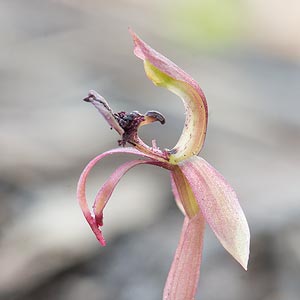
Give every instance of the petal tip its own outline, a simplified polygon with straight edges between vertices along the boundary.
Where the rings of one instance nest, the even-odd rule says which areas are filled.
[[[223,245],[227,250],[236,260],[246,271],[248,270],[248,266],[250,251],[250,235],[249,230],[244,239],[240,245],[241,246],[236,245],[236,244],[231,247],[225,247],[224,243]],[[232,250],[235,248],[237,250]]]
[[[222,238],[221,238],[217,235],[220,241],[223,246],[242,267],[247,271],[250,252],[250,234],[248,226],[247,225],[247,230],[245,229],[243,233],[236,233],[233,238],[234,239],[230,242],[226,241],[226,239]],[[247,224],[248,223],[244,223],[244,225]]]
[[[249,253],[248,255],[241,259],[237,260],[244,269],[246,272],[248,269],[248,265],[249,257]]]
[[[94,233],[101,246],[106,246],[106,242],[103,236],[102,231],[97,227],[98,228],[94,228],[96,227],[92,228],[92,230]]]
[[[134,45],[134,50],[133,48],[134,55],[143,60],[147,59],[146,58],[143,52],[143,45],[144,43],[133,30],[129,27],[128,30],[130,34],[132,37]]]
[[[248,247],[247,253],[241,261],[240,263],[241,265],[245,270],[246,272],[248,269],[249,257],[250,255],[249,244]]]

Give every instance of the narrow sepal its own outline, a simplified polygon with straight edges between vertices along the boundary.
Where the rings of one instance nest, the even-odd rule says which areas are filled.
[[[194,299],[197,289],[200,272],[200,268],[202,253],[205,222],[200,211],[198,215],[191,219],[185,217],[180,240],[168,276],[164,289],[163,300],[184,300],[182,299],[190,300]]]
[[[86,182],[89,174],[93,167],[101,160],[105,157],[113,154],[118,153],[133,154],[141,156],[144,158],[152,158],[152,156],[143,153],[133,148],[118,148],[103,153],[99,155],[89,162],[81,174],[77,187],[77,197],[79,204],[86,219],[91,228],[101,245],[105,246],[105,241],[102,234],[101,230],[99,228],[99,220],[96,220],[95,216],[91,212],[88,206],[86,196]]]
[[[125,174],[127,172],[132,168],[140,164],[159,164],[159,163],[155,161],[145,160],[134,160],[125,163],[118,167],[103,185],[98,192],[95,199],[93,207],[96,222],[98,226],[103,226],[103,211],[114,190],[116,186],[120,180]]]

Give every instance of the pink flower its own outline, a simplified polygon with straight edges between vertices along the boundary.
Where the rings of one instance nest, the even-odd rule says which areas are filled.
[[[179,208],[185,216],[181,236],[165,286],[163,300],[189,300],[194,299],[199,278],[205,222],[207,222],[225,249],[246,269],[249,255],[250,234],[247,222],[234,191],[221,174],[203,159],[197,156],[204,143],[207,125],[208,111],[205,96],[196,81],[172,62],[153,49],[139,38],[135,33],[130,30],[134,43],[134,52],[136,56],[143,60],[146,74],[155,85],[164,87],[179,96],[184,102],[186,113],[185,124],[181,136],[173,149],[159,150],[154,140],[152,147],[145,144],[138,136],[138,127],[157,121],[164,124],[165,120],[160,112],[152,111],[142,114],[136,111],[129,113],[124,112],[114,113],[109,106],[105,99],[92,90],[84,100],[93,104],[103,116],[112,128],[116,130],[121,137],[119,141],[120,147],[129,144],[134,147],[112,149],[91,160],[82,173],[78,184],[77,197],[84,215],[100,244],[104,246],[105,242],[100,228],[103,226],[103,211],[115,187],[124,174],[133,167],[140,164],[150,164],[165,168],[169,172],[174,196]],[[120,165],[104,184],[96,195],[92,212],[88,207],[85,194],[87,176],[95,164],[107,156],[120,153],[128,153],[141,157]]]

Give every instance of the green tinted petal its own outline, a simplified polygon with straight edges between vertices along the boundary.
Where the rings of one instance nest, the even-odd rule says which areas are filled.
[[[206,100],[204,94],[195,80],[167,58],[161,55],[140,39],[131,30],[135,45],[134,52],[137,57],[141,58],[144,62],[145,71],[149,79],[152,80],[155,85],[167,88],[169,90],[180,97],[183,100],[186,112],[186,119],[182,133],[176,145],[169,152],[170,156],[169,161],[174,164],[175,164],[194,155],[198,154],[202,147],[205,139],[207,124],[207,117],[208,113]]]

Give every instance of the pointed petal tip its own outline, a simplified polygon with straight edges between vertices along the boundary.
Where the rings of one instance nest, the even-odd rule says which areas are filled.
[[[250,252],[250,233],[249,228],[247,222],[245,218],[242,218],[245,220],[239,221],[235,221],[237,228],[230,233],[231,237],[227,236],[227,238],[223,236],[218,235],[215,231],[217,237],[220,241],[223,246],[242,267],[247,271]]]
[[[247,232],[243,232],[241,231],[234,236],[230,243],[228,239],[227,239],[216,234],[218,238],[223,246],[242,267],[247,271],[248,267],[249,255],[250,235],[249,231]]]
[[[248,269],[249,258],[250,254],[249,245],[248,243],[248,247],[247,254],[244,256],[243,261],[242,259],[240,263],[241,265],[244,269],[246,272]],[[250,239],[249,242],[250,244]]]
[[[128,29],[131,36],[133,40],[134,46],[134,50],[133,48],[134,55],[135,55],[142,60],[145,60],[146,58],[144,51],[145,51],[145,44],[133,30],[129,27]]]
[[[250,238],[250,234],[248,226],[245,219],[239,224],[240,221],[233,221],[239,223],[235,226],[240,227],[235,230],[227,231],[227,237],[219,234],[213,229],[217,237],[222,245],[237,262],[242,266],[245,271],[247,271],[248,267],[249,256]]]
[[[248,224],[245,218],[244,219],[243,225],[241,224],[239,230],[236,234],[236,238],[233,242],[232,244],[228,244],[224,240],[222,244],[225,248],[239,263],[247,272],[249,259],[250,251],[250,232]]]
[[[134,32],[132,28],[129,26],[128,29],[129,32],[132,37],[132,38],[135,44],[139,39],[138,35]]]
[[[249,253],[243,257],[234,257],[237,261],[243,268],[246,272],[248,269]]]
[[[106,242],[103,236],[101,231],[99,229],[96,231],[93,229],[92,229],[95,234],[95,235],[101,246],[106,246]]]

